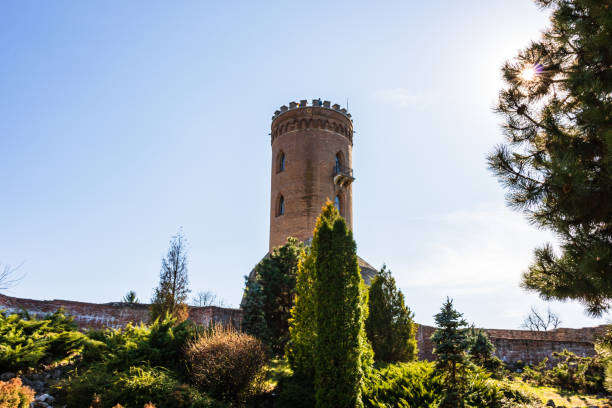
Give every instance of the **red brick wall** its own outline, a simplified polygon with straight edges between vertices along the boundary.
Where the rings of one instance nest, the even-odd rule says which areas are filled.
[[[582,356],[595,356],[594,343],[597,338],[605,333],[605,326],[597,326],[578,329],[562,328],[545,332],[518,330],[485,329],[496,349],[495,353],[502,361],[513,362],[520,360],[530,363],[538,363],[546,357],[551,358],[553,352],[565,349]],[[417,339],[419,350],[419,359],[434,360],[433,345],[430,338],[436,328],[429,326],[419,325],[417,333]]]
[[[347,113],[331,108],[306,106],[298,107],[278,113],[273,119],[271,126],[272,152],[270,223],[270,249],[285,243],[287,237],[292,236],[304,241],[312,237],[316,219],[320,213],[322,207],[327,199],[334,200],[335,196],[340,192],[341,202],[341,213],[348,225],[352,229],[352,188],[350,184],[342,188],[335,185],[333,178],[336,154],[341,151],[345,167],[352,168],[352,123]],[[285,214],[277,216],[278,199],[282,194],[285,204]],[[285,171],[278,172],[279,157],[281,152],[285,155]]]
[[[562,328],[546,332],[537,332],[518,330],[485,329],[496,348],[495,354],[504,361],[513,362],[520,360],[525,362],[536,363],[547,357],[551,357],[553,352],[566,349],[582,356],[591,356],[595,354],[594,345],[595,339],[605,333],[605,326],[599,326],[579,329]],[[12,312],[18,312],[25,309],[31,314],[44,315],[51,313],[63,307],[67,313],[73,316],[80,328],[119,328],[131,323],[149,322],[149,305],[143,304],[108,303],[98,304],[61,300],[42,300],[22,299],[0,295],[0,308]],[[241,310],[209,306],[211,307],[189,307],[189,316],[194,322],[205,325],[214,322],[239,326],[242,316]],[[419,359],[434,361],[433,346],[430,338],[436,328],[420,324],[416,335],[419,349]]]
[[[98,304],[61,300],[42,300],[22,299],[0,295],[0,308],[12,312],[17,312],[25,310],[34,315],[44,315],[52,313],[61,308],[65,309],[66,313],[73,316],[80,329],[95,328],[118,328],[123,327],[129,323],[137,324],[141,322],[145,323],[149,322],[149,304],[128,304],[119,302],[102,304]],[[239,325],[242,314],[240,310],[210,306],[208,307],[189,307],[189,318],[197,323],[205,325],[211,322]]]

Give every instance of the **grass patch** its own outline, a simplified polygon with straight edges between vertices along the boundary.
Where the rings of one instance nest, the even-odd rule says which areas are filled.
[[[612,408],[612,402],[607,398],[602,398],[592,395],[585,395],[573,392],[564,391],[553,387],[539,386],[530,385],[518,379],[501,381],[495,380],[490,380],[500,384],[505,383],[506,387],[523,392],[534,396],[544,404],[551,400],[558,406],[577,407],[582,407],[597,406],[603,408]]]

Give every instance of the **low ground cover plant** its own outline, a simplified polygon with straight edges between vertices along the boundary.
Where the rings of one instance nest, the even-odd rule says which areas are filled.
[[[94,349],[100,346],[99,342],[78,331],[72,317],[64,315],[64,311],[60,309],[54,313],[43,318],[37,318],[25,313],[16,314],[0,313],[0,372],[12,372],[29,369],[34,369],[67,363],[72,361],[82,353],[86,348]]]

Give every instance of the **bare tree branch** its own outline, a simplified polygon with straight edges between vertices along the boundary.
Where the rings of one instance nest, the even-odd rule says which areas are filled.
[[[533,306],[532,306],[529,314],[525,318],[521,326],[523,328],[527,329],[531,331],[546,331],[552,329],[556,329],[561,323],[560,317],[556,313],[552,312],[550,308],[547,309],[546,315],[542,314]]]
[[[18,269],[24,264],[22,263],[15,267],[10,267],[12,266],[7,264],[2,268],[0,270],[0,290],[6,290],[11,288],[15,286],[25,277],[25,273],[21,274],[17,273]]]

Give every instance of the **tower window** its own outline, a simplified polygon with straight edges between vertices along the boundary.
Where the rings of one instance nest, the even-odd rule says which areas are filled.
[[[285,155],[283,152],[280,152],[278,158],[277,172],[283,172],[285,169],[285,164],[286,160]]]
[[[336,208],[340,213],[341,211],[341,203],[339,195],[336,195],[334,202],[334,204]]]
[[[344,163],[343,156],[341,152],[338,152],[335,157],[335,168],[334,166],[335,173],[340,173],[342,170]]]
[[[276,216],[280,216],[284,215],[285,211],[285,204],[284,197],[281,195],[278,200],[276,215]]]

